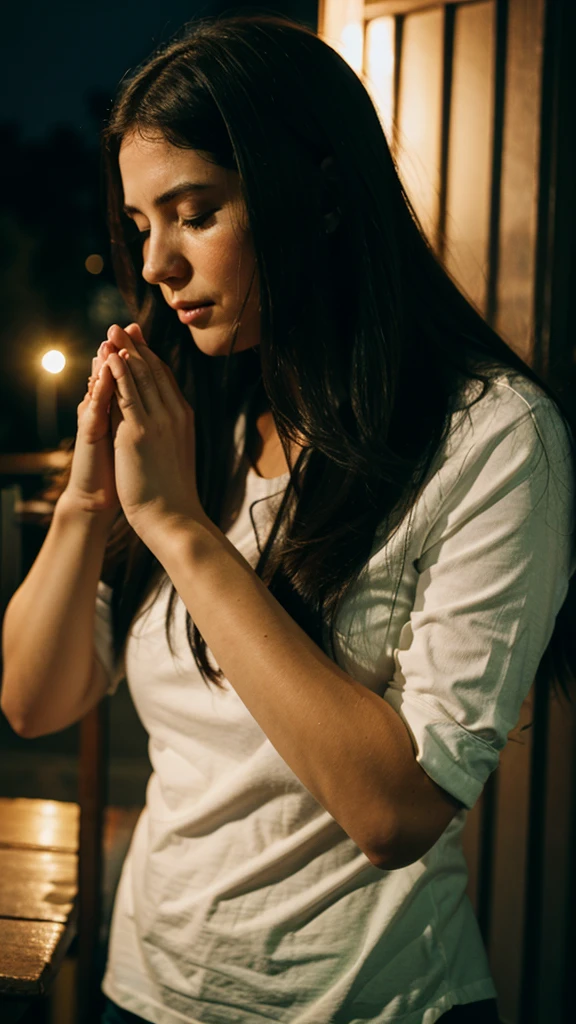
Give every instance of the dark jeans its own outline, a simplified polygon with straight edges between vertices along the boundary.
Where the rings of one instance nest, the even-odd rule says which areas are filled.
[[[500,1024],[497,1009],[496,999],[489,999],[471,1003],[455,1006],[439,1018],[439,1024],[479,1024]],[[101,1024],[151,1024],[148,1021],[120,1007],[107,998],[105,1010],[101,1020]]]
[[[455,1006],[441,1016],[438,1020],[438,1024],[501,1024],[498,1015],[496,999],[486,999],[479,1001]]]

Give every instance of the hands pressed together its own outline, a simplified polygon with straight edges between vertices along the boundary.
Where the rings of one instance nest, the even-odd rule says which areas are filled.
[[[199,501],[196,481],[194,412],[184,397],[171,370],[148,346],[138,325],[132,324],[125,330],[114,324],[108,331],[108,341],[103,343],[93,363],[94,377],[90,378],[88,393],[91,406],[101,406],[100,413],[109,416],[113,447],[114,473],[117,496],[128,522],[144,542],[152,548],[155,534],[171,526],[178,527],[189,522],[207,519]]]

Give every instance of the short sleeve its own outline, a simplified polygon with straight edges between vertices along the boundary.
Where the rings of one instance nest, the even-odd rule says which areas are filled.
[[[430,777],[469,809],[475,804],[490,773],[498,766],[499,754],[520,717],[521,706],[530,689],[567,592],[569,579],[574,569],[574,478],[568,431],[554,404],[547,398],[529,406],[518,400],[516,421],[502,429],[485,429],[466,455],[456,484],[440,506],[414,566],[419,573],[413,608],[394,651],[395,671],[383,696],[402,718],[411,736],[417,760]]]
[[[112,598],[112,588],[100,580],[97,587],[94,630],[94,641],[95,653],[109,678],[109,686],[106,693],[110,695],[114,694],[123,675],[122,668],[116,669],[113,651],[112,616],[111,602]]]

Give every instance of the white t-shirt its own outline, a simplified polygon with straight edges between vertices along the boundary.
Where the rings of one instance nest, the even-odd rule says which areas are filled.
[[[176,598],[175,662],[164,637],[169,585],[131,630],[126,655],[126,678],[138,713],[148,734],[152,771],[145,800],[122,871],[113,913],[104,993],[121,1006],[157,1024],[329,1024],[431,1024],[454,1005],[497,996],[476,918],[466,893],[467,869],[460,841],[468,810],[459,811],[433,847],[417,863],[392,871],[378,870],[289,768],[228,682],[222,692],[200,678],[186,638],[184,604]],[[338,620],[336,661],[356,680],[381,695],[400,715],[411,735],[418,763],[439,785],[472,809],[518,718],[576,566],[573,539],[574,484],[566,428],[550,399],[529,381],[505,374],[469,414],[454,411],[451,433],[412,512],[387,545],[377,535],[369,562]],[[262,535],[289,476],[266,480],[248,471],[243,509],[227,536],[254,567],[258,554],[249,508]],[[99,583],[96,612],[96,649],[114,688],[122,672],[111,661],[110,588]],[[240,415],[235,436],[240,452],[246,418]]]

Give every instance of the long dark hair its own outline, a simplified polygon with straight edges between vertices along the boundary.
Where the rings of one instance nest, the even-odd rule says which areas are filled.
[[[518,371],[548,393],[576,435],[570,415],[552,389],[486,324],[441,266],[425,238],[402,187],[373,103],[359,78],[338,53],[307,28],[275,15],[206,18],[190,24],[123,81],[102,138],[113,258],[119,289],[153,350],[172,367],[182,391],[196,412],[198,490],[203,508],[214,523],[224,528],[232,467],[234,423],[248,395],[249,424],[261,408],[270,407],[288,461],[289,443],[305,441],[255,570],[283,606],[320,646],[326,623],[333,651],[333,628],[338,609],[370,557],[377,528],[387,540],[414,505],[438,451],[448,435],[454,398],[468,380],[483,382],[478,402],[502,370]],[[191,343],[189,331],[167,306],[158,288],[143,281],[141,245],[134,242],[134,224],[123,214],[118,155],[123,138],[134,131],[199,151],[219,166],[237,171],[247,209],[260,280],[261,336],[259,347],[234,354],[235,329],[226,358],[208,357]],[[108,541],[102,577],[113,586],[112,608],[115,656],[121,658],[130,626],[164,571],[120,513]],[[574,579],[540,668],[559,680],[566,695],[576,662],[573,640]],[[187,613],[186,626],[191,651],[205,680],[220,686],[223,674],[208,662],[205,641]],[[176,591],[173,586],[165,625],[169,645]],[[325,230],[331,212],[336,229]]]

